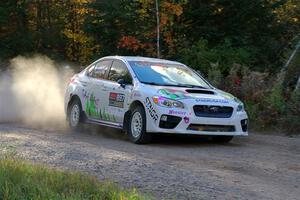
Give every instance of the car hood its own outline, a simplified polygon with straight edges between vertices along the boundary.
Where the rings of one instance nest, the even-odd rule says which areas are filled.
[[[216,89],[208,89],[196,88],[180,87],[158,86],[148,85],[144,85],[146,91],[151,92],[152,95],[162,96],[163,97],[175,100],[186,101],[191,100],[195,100],[198,102],[216,103],[219,104],[227,103],[238,104],[242,103],[240,100],[229,93]]]

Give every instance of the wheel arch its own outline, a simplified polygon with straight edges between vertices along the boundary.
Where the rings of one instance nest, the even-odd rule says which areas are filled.
[[[81,108],[83,108],[82,105],[81,101],[78,95],[74,94],[69,95],[71,96],[69,101],[67,107],[69,110],[69,106],[76,100],[78,100],[80,103]]]
[[[146,112],[145,108],[142,102],[138,100],[136,100],[131,103],[127,112],[125,112],[124,116],[123,125],[123,129],[126,133],[127,132],[129,124],[130,116],[133,109],[139,106],[141,106],[145,111]]]
[[[70,108],[71,104],[76,100],[78,100],[79,103],[81,108],[81,113],[83,117],[83,119],[86,119],[86,116],[84,111],[83,108],[81,100],[79,96],[75,94],[71,94],[70,101],[68,102],[67,109],[67,117],[69,116]]]

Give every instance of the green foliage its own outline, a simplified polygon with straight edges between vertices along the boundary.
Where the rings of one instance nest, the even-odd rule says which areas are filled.
[[[20,54],[29,54],[40,53],[56,59],[65,59],[85,64],[103,55],[129,55],[156,56],[156,20],[155,1],[143,0],[113,0],[107,1],[81,0],[59,1],[61,0],[44,1],[2,0],[0,4],[0,58],[8,59]],[[233,0],[210,0],[206,1],[188,0],[160,0],[159,5],[161,53],[162,57],[185,61],[192,66],[203,70],[207,73],[211,63],[219,63],[221,73],[228,73],[233,63],[242,64],[261,71],[270,67],[275,68],[281,66],[284,57],[284,53],[300,30],[299,26],[300,18],[299,10],[300,4],[298,0],[277,1],[269,0],[264,1],[258,0],[247,1]]]
[[[184,48],[180,53],[182,62],[186,63],[194,68],[198,69],[206,73],[208,72],[213,63],[218,63],[218,68],[222,74],[228,74],[232,66],[236,63],[251,66],[251,63],[255,54],[253,53],[254,51],[245,47],[237,48],[233,47],[231,42],[229,39],[225,39],[223,43],[212,48],[209,48],[208,40],[201,39],[194,45],[188,48]]]
[[[252,130],[259,129],[263,127],[260,120],[261,115],[260,111],[261,111],[259,107],[260,107],[259,104],[256,104],[250,101],[245,101],[244,104],[245,104],[245,108],[247,112],[249,118],[250,124],[250,129]]]
[[[299,135],[300,129],[300,106],[300,89],[293,91],[291,97],[287,102],[286,106],[285,115],[281,117],[280,124],[285,129],[289,132],[287,133],[298,133]]]
[[[227,0],[205,1],[189,0],[184,9],[183,17],[185,22],[188,22],[192,29],[188,28],[184,29],[186,37],[193,41],[197,41],[201,38],[209,41],[210,49],[224,42],[224,38],[230,39],[234,48],[241,48],[246,47],[255,50],[255,56],[253,60],[253,66],[257,69],[272,67],[280,65],[283,51],[288,45],[287,40],[291,40],[299,31],[299,12],[297,12],[299,8],[300,2],[296,0],[290,1],[277,1],[269,0],[265,1],[257,0],[246,1],[236,0]],[[297,22],[290,23],[293,17]],[[298,23],[298,27],[294,26]],[[290,16],[285,18],[285,15]]]
[[[271,127],[275,128],[277,126],[281,116],[283,115],[285,108],[285,101],[283,95],[282,81],[276,82],[279,80],[276,80],[272,89],[271,88],[271,92],[266,94],[266,98],[264,100],[263,98],[262,106],[263,104],[261,111],[260,109],[260,113],[263,115],[261,116],[257,116],[260,117],[260,125],[264,128]]]
[[[278,114],[278,115],[283,113],[285,109],[285,101],[283,97],[283,90],[282,81],[280,80],[276,80],[275,85],[274,85],[270,94],[266,99],[266,102],[269,108],[274,112]]]
[[[0,160],[0,199],[12,200],[15,199],[44,199],[66,199],[70,200],[75,199],[110,199],[115,200],[119,199],[121,200],[126,199],[130,200],[149,199],[140,195],[135,190],[129,191],[125,191],[121,190],[111,183],[100,183],[96,178],[78,173],[60,171],[47,168],[41,165],[33,165],[19,159],[15,159],[10,156]]]
[[[299,49],[296,53],[294,58],[291,62],[286,71],[286,76],[285,74],[283,85],[284,83],[284,87],[293,88],[296,84],[300,75],[300,47]],[[289,53],[291,53],[290,50]],[[300,42],[300,37],[299,40]]]
[[[283,84],[284,77],[287,76],[285,72],[279,73],[277,77],[272,79],[269,73],[254,72],[245,67],[236,64],[231,70],[228,76],[225,77],[223,83],[220,88],[225,90],[233,94],[243,100],[251,123],[250,124],[252,129],[264,130],[269,129],[277,129],[277,131],[283,131],[289,134],[294,133],[299,133],[300,129],[300,93],[298,89],[288,93],[289,88]]]
[[[211,67],[208,72],[208,77],[207,77],[211,84],[215,87],[221,87],[222,82],[224,77],[223,76],[219,68],[219,67],[218,63],[211,63]]]

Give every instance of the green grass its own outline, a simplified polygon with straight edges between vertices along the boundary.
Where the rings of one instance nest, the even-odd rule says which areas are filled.
[[[122,190],[110,183],[102,183],[97,180],[97,178],[85,175],[79,173],[56,170],[48,168],[42,165],[35,165],[17,158],[9,156],[0,159],[0,200],[16,200],[23,199],[21,200],[38,199],[44,200],[51,199],[66,199],[64,200],[83,199],[126,200],[130,200],[149,199],[137,193],[134,189],[130,191],[126,191]]]

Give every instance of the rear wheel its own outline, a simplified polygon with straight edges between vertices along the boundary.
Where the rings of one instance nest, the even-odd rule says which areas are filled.
[[[78,99],[74,99],[68,108],[68,118],[69,126],[73,129],[78,129],[80,125],[80,123],[82,119],[82,110],[80,101]]]
[[[233,136],[215,136],[213,137],[212,138],[212,142],[217,143],[229,143],[233,138]]]
[[[140,144],[150,143],[152,137],[151,136],[150,134],[146,132],[146,116],[144,108],[141,106],[137,106],[137,107],[133,109],[131,113],[129,122],[128,131],[129,138],[133,143]]]

